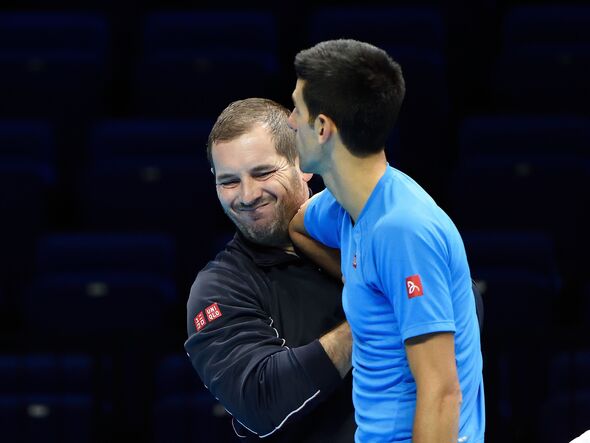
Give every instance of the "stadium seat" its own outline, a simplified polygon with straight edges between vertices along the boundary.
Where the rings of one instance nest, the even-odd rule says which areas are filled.
[[[118,272],[141,273],[170,277],[174,276],[175,256],[174,240],[170,235],[162,234],[72,233],[68,234],[55,234],[44,236],[39,240],[37,248],[37,272],[41,275],[64,273]]]
[[[105,19],[99,15],[85,14],[26,12],[5,12],[0,15],[0,68],[3,78],[0,88],[0,116],[11,118],[46,118],[63,124],[64,119],[78,119],[95,115],[103,109],[105,89],[108,77],[109,29]]]
[[[277,32],[274,16],[268,13],[203,11],[190,13],[154,13],[145,19],[142,56],[136,71],[134,109],[142,115],[164,117],[195,117],[215,118],[227,104],[237,99],[255,96],[272,97],[275,93],[275,84],[278,73]]]
[[[84,395],[20,396],[0,395],[0,438],[4,441],[17,441],[25,443],[32,443],[40,441],[51,443],[89,443],[93,441],[93,426],[92,419],[93,409],[91,397]]]

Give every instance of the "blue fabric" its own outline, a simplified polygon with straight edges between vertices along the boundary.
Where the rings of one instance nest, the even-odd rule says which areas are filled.
[[[354,401],[358,428],[356,440],[360,442],[410,441],[415,409],[416,387],[405,352],[404,341],[412,337],[434,332],[454,332],[458,373],[463,396],[458,437],[469,443],[483,441],[485,418],[480,340],[470,273],[462,240],[453,223],[425,191],[409,177],[389,166],[369,198],[355,224],[329,191],[325,190],[310,202],[305,215],[305,227],[313,238],[332,247],[340,247],[342,256],[341,269],[346,282],[343,294],[343,306],[353,332]]]

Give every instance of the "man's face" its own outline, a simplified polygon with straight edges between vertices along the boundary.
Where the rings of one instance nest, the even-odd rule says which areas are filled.
[[[308,190],[298,165],[290,165],[285,157],[278,154],[268,131],[263,125],[255,125],[250,131],[233,140],[214,143],[212,147],[212,157],[215,173],[216,185],[218,197],[225,212],[236,226],[247,238],[256,243],[280,247],[289,244],[288,225],[291,219],[308,197]]]
[[[292,95],[294,106],[288,121],[290,127],[296,131],[296,143],[299,154],[301,171],[307,172],[320,173],[317,167],[319,149],[317,137],[314,130],[314,126],[309,124],[309,112],[302,96],[302,92],[305,82],[298,78],[295,89]]]

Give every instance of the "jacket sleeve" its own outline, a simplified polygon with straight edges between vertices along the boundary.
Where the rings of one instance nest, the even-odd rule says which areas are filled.
[[[187,307],[188,339],[185,343],[185,348],[194,367],[209,390],[244,427],[262,437],[272,434],[286,423],[294,421],[308,413],[341,383],[340,376],[318,340],[297,348],[288,348],[273,326],[273,320],[261,305],[259,295],[254,292],[262,290],[263,281],[253,273],[242,273],[238,275],[230,270],[205,268],[198,276],[192,287]]]

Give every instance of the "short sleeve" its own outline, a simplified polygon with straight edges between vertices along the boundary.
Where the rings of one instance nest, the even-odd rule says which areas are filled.
[[[450,273],[443,231],[439,228],[409,217],[385,217],[375,228],[373,239],[373,249],[376,269],[381,288],[393,307],[403,340],[420,335],[437,332],[455,332],[454,312],[450,291]]]
[[[307,207],[304,217],[304,224],[307,231],[314,239],[327,246],[333,248],[340,248],[340,236],[342,219],[345,214],[344,210],[329,191],[328,188],[324,190],[312,197]]]

